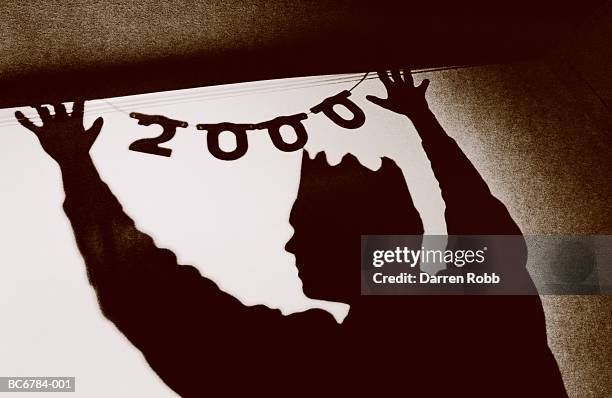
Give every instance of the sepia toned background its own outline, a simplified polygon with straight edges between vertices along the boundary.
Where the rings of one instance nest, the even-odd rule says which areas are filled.
[[[611,174],[612,91],[609,71],[612,67],[610,48],[612,7],[606,2],[547,44],[547,51],[507,62],[416,75],[432,80],[428,96],[433,111],[488,182],[494,194],[504,202],[525,234],[612,234]],[[292,233],[286,219],[298,186],[299,154],[281,154],[263,139],[255,139],[250,154],[230,169],[210,158],[199,136],[180,135],[172,163],[139,157],[125,149],[132,140],[147,134],[125,114],[118,111],[105,114],[105,128],[92,153],[98,169],[138,224],[154,237],[159,244],[177,251],[182,262],[191,263],[248,304],[260,302],[292,312],[309,305],[328,305],[305,300],[290,257],[281,248]],[[9,121],[13,109],[0,110],[0,243],[0,310],[9,317],[11,326],[0,331],[0,374],[26,374],[35,364],[38,372],[77,376],[77,390],[88,396],[172,395],[148,368],[141,357],[99,313],[61,207],[62,193],[58,170],[22,128]],[[268,24],[256,19],[260,6],[240,1],[229,11],[219,1],[196,9],[210,18],[211,28],[194,31],[203,19],[194,12],[195,3],[170,1],[163,4],[112,2],[73,9],[70,4],[3,2],[1,17],[0,75],[3,80],[36,72],[42,65],[55,70],[93,67],[109,60],[145,64],[151,57],[187,57],[201,51],[219,51],[227,47],[245,49],[290,35],[287,27],[270,22],[281,18],[272,8]],[[428,233],[444,233],[443,202],[411,127],[365,102],[365,94],[383,94],[377,81],[368,79],[353,95],[369,119],[357,135],[349,136],[319,119],[308,121],[310,155],[324,149],[333,164],[346,152],[355,153],[366,167],[377,168],[378,156],[389,155],[401,165]],[[569,395],[573,397],[608,397],[612,391],[612,299],[608,296],[543,296],[549,342],[561,369]],[[334,86],[295,92],[166,106],[138,109],[193,121],[256,121],[290,112],[300,112],[346,87]],[[213,225],[226,215],[227,197],[252,223],[247,232],[269,231],[271,238],[258,246],[249,246],[247,236],[237,238],[270,272],[263,272],[244,258],[228,256],[222,238],[233,233],[231,221],[226,231],[198,224]],[[296,31],[312,34],[317,19],[300,6],[294,13]],[[405,43],[408,52],[428,39],[412,31]],[[239,67],[243,69],[273,63],[275,59],[250,59]],[[165,196],[163,192],[168,185],[192,199]],[[101,390],[96,372],[106,374],[114,380]],[[250,286],[239,281],[250,272],[258,275]],[[419,45],[420,51],[430,55],[430,47]],[[208,244],[193,236],[211,236]],[[329,310],[341,313],[347,309],[332,306]],[[89,122],[98,114],[93,110],[87,114]],[[162,182],[151,179],[152,174],[161,175]],[[285,287],[277,287],[278,281],[289,281]],[[266,193],[259,192],[256,186],[266,186]],[[121,108],[121,100],[109,100]]]

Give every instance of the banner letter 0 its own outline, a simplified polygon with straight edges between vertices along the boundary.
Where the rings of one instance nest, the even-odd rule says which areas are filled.
[[[364,112],[353,102],[348,98],[351,94],[349,90],[345,90],[340,93],[326,99],[318,105],[311,108],[311,112],[316,113],[323,112],[326,116],[336,124],[347,129],[355,129],[361,127],[365,122],[366,118]],[[350,111],[353,115],[352,119],[345,119],[332,109],[337,105],[341,105]]]
[[[308,135],[301,121],[307,118],[307,114],[303,113],[289,116],[281,116],[269,121],[261,123],[256,126],[260,129],[267,129],[270,137],[275,147],[281,151],[292,152],[303,148],[308,140]],[[296,140],[292,143],[286,143],[283,138],[280,132],[280,128],[285,125],[288,125],[292,127],[296,135]]]
[[[196,126],[198,130],[207,130],[207,144],[209,152],[218,159],[229,161],[238,159],[246,154],[248,147],[248,140],[246,131],[253,126],[246,124],[238,124],[226,122],[227,123],[209,124],[199,124]],[[225,131],[232,132],[236,138],[236,148],[229,152],[223,151],[219,144],[219,135]]]

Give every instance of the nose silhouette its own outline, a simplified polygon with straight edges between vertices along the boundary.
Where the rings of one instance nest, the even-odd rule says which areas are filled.
[[[284,248],[287,252],[295,254],[294,249],[295,251],[295,241],[294,236],[292,236],[289,241],[288,241],[284,247]]]

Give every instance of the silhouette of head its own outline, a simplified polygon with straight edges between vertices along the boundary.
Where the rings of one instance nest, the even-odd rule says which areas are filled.
[[[296,263],[303,285],[305,294],[312,298],[336,301],[350,302],[360,295],[360,236],[370,234],[423,234],[421,219],[413,204],[401,169],[391,159],[383,158],[380,170],[372,171],[361,165],[353,155],[347,154],[338,165],[330,167],[323,152],[319,153],[312,161],[304,151],[302,161],[301,178],[298,194],[290,215],[290,222],[294,229],[294,235],[284,248],[296,256]]]

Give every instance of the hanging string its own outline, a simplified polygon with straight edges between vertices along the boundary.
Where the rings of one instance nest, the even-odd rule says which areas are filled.
[[[92,105],[87,107],[87,111],[101,115],[116,112],[130,114],[123,107],[133,108],[165,106],[193,102],[226,99],[251,95],[266,94],[356,82],[348,91],[353,91],[366,80],[378,79],[378,75],[371,75],[369,71],[362,74],[328,75],[300,78],[305,80],[297,82],[292,79],[284,79],[279,82],[252,82],[244,83],[248,87],[229,87],[225,86],[207,87],[202,92],[192,93],[183,92],[191,89],[181,90],[173,92],[151,93],[139,98],[117,98],[112,101],[107,99],[101,100],[93,100]],[[413,70],[411,75],[467,68],[481,65],[471,64],[446,67],[429,68]],[[17,123],[15,118],[11,116],[0,120],[0,128]],[[34,121],[41,121],[37,114],[29,118]]]
[[[363,76],[355,85],[351,87],[348,91],[351,92],[358,86],[368,77],[369,73],[370,72],[366,72]]]
[[[365,79],[361,74],[352,74],[339,77],[336,75],[332,78],[327,77],[319,81],[289,84],[270,86],[267,82],[265,87],[261,88],[231,89],[221,90],[217,93],[211,93],[207,92],[192,94],[180,94],[172,96],[165,95],[160,99],[155,99],[133,102],[126,104],[133,107],[142,106],[151,106],[172,104],[203,100],[213,100],[231,98],[248,95],[279,92],[297,89],[317,87],[366,80],[378,79],[378,76],[369,76]],[[457,66],[435,68],[423,69],[413,71],[412,74],[426,73],[440,71],[472,67],[477,65],[461,65]],[[96,108],[90,107],[92,111]],[[351,88],[352,91],[357,85]],[[172,99],[177,97],[177,101]]]
[[[309,81],[293,82],[251,82],[242,84],[261,86],[265,83],[265,87],[205,87],[204,92],[190,93],[183,92],[192,89],[180,90],[176,92],[166,92],[145,94],[143,98],[117,98],[112,101],[106,99],[100,100],[92,100],[87,107],[87,111],[101,115],[113,112],[130,113],[121,108],[126,107],[137,108],[146,106],[150,107],[161,106],[206,100],[213,100],[230,98],[248,95],[271,93],[351,82],[356,81],[362,74],[349,74],[345,75],[330,75],[301,78]],[[17,121],[11,116],[0,120],[0,127],[13,124]],[[37,114],[27,115],[33,121],[41,121]]]
[[[282,85],[267,87],[256,89],[249,88],[243,89],[226,90],[216,94],[207,92],[188,95],[176,95],[172,97],[165,97],[161,99],[157,99],[128,104],[134,107],[150,106],[148,107],[172,105],[191,102],[195,102],[211,100],[216,100],[240,97],[251,95],[257,95],[291,91],[298,89],[303,89],[347,83],[357,81],[359,82],[350,89],[352,90],[360,84],[368,74],[367,73],[358,80],[351,76],[337,77],[330,79],[326,79],[309,84],[301,83],[291,85]],[[104,100],[107,104],[112,105],[111,101]],[[118,107],[112,106],[116,109]]]

